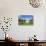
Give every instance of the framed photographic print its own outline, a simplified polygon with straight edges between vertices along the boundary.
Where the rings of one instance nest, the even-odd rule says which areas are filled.
[[[21,25],[33,25],[33,16],[31,15],[20,15],[18,18],[18,24]]]

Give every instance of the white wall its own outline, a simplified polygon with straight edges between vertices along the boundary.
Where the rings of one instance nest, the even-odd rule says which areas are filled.
[[[45,20],[44,22],[46,13],[44,12],[46,12],[46,8],[42,7],[44,8],[40,7],[42,8],[32,8],[30,5],[28,0],[0,0],[0,16],[3,17],[4,16],[9,17],[13,17],[13,20],[11,28],[9,32],[12,36],[18,40],[18,39],[21,40],[26,40],[30,37],[31,37],[35,34],[36,34],[38,39],[41,40],[42,40],[46,39],[45,36],[46,32],[45,34]],[[18,20],[17,22],[18,18],[19,15],[33,15],[34,17],[34,25],[32,26],[19,26],[18,24]],[[1,38],[0,39],[2,39],[2,35]],[[2,32],[2,31],[1,30],[1,32]]]
[[[44,39],[46,39],[46,15],[45,17],[45,25],[44,23],[45,27],[44,34]]]

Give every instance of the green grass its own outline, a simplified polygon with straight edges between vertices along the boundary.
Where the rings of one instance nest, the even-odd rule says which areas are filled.
[[[26,24],[26,20],[19,20],[18,23],[20,25],[33,25],[33,20],[29,20],[28,24],[27,22]]]

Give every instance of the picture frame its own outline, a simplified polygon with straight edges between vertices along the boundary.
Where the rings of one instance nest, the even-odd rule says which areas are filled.
[[[19,16],[18,17],[18,25],[33,25],[33,15],[21,15]]]

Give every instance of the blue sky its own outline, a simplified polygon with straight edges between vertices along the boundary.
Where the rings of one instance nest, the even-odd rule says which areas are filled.
[[[33,16],[31,15],[20,15],[19,18],[25,20],[32,20]]]

